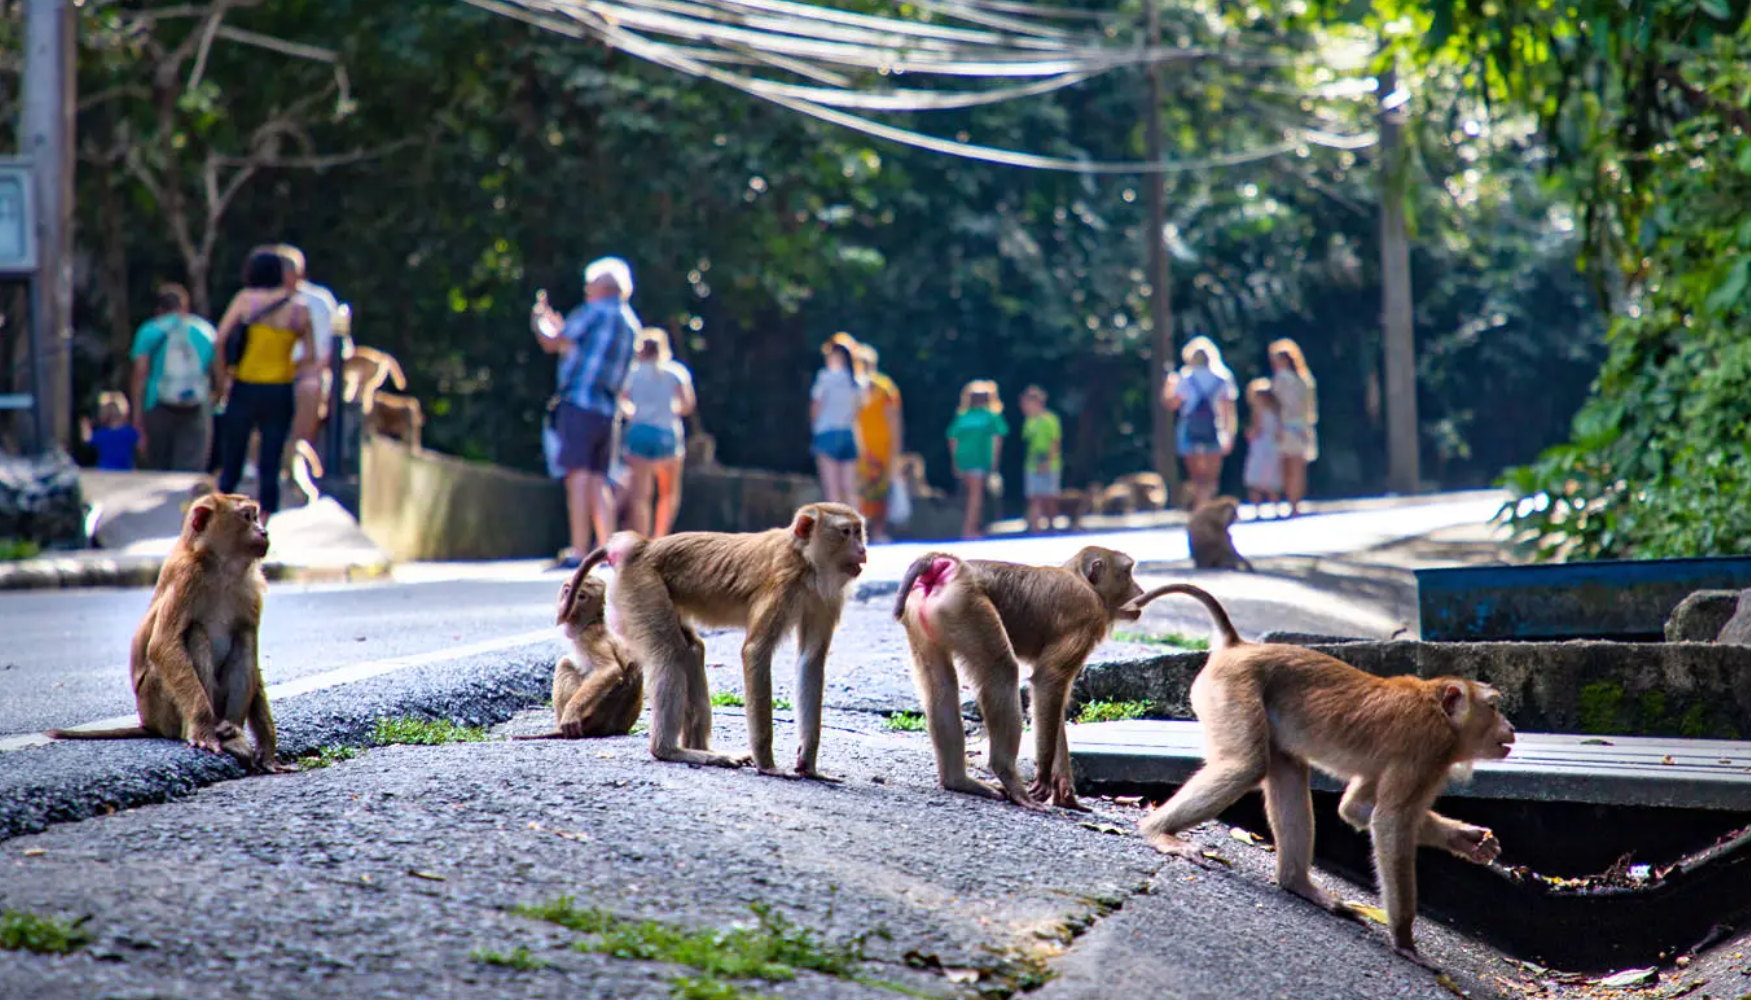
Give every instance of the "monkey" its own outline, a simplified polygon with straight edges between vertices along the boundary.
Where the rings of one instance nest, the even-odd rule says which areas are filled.
[[[258,630],[266,585],[260,564],[270,545],[257,502],[241,495],[209,493],[191,503],[181,532],[160,572],[149,608],[132,641],[130,670],[141,726],[99,731],[52,730],[47,735],[57,739],[111,739],[155,737],[183,740],[197,749],[228,753],[253,772],[285,773],[296,769],[277,762],[276,733],[258,664]],[[255,738],[253,751],[240,727],[246,725]]]
[[[713,469],[720,468],[716,455],[716,437],[703,431],[694,431],[687,434],[684,447],[684,467],[690,469]]]
[[[1161,510],[1167,506],[1168,491],[1165,481],[1159,474],[1152,472],[1140,472],[1121,477],[1115,481],[1115,486],[1122,485],[1131,490],[1131,510]]]
[[[1188,519],[1187,530],[1190,553],[1195,567],[1206,569],[1243,569],[1249,572],[1255,571],[1250,561],[1237,552],[1228,529],[1237,519],[1238,500],[1230,496],[1219,496],[1198,506]]]
[[[643,707],[643,670],[620,639],[609,631],[605,622],[605,583],[587,577],[582,567],[561,587],[556,623],[562,626],[576,653],[564,655],[555,664],[552,693],[557,729],[545,734],[517,736],[518,740],[569,739],[626,735],[631,731]]]
[[[1174,796],[1139,822],[1141,833],[1158,851],[1203,863],[1194,847],[1178,834],[1217,815],[1255,787],[1262,785],[1277,855],[1277,882],[1282,888],[1340,915],[1355,916],[1349,904],[1329,897],[1310,878],[1313,850],[1313,816],[1309,785],[1309,764],[1348,781],[1338,812],[1348,825],[1370,833],[1394,951],[1420,964],[1412,932],[1416,908],[1415,857],[1417,846],[1438,846],[1466,860],[1487,865],[1502,849],[1492,830],[1444,817],[1430,809],[1454,767],[1508,757],[1516,732],[1500,710],[1500,693],[1486,684],[1462,678],[1375,677],[1327,655],[1303,647],[1243,642],[1219,602],[1204,590],[1184,583],[1157,588],[1134,603],[1137,607],[1165,594],[1189,595],[1204,605],[1217,631],[1209,658],[1191,685],[1190,701],[1206,737],[1206,763]]]
[[[1095,496],[1094,505],[1097,512],[1104,514],[1131,514],[1136,512],[1135,496],[1130,486],[1122,482],[1117,482],[1100,490]]]
[[[1028,809],[1044,809],[1043,801],[1078,810],[1064,726],[1069,692],[1088,655],[1105,637],[1116,620],[1137,620],[1142,610],[1127,605],[1143,594],[1133,578],[1134,562],[1127,554],[1089,545],[1061,566],[1029,566],[985,560],[966,560],[941,552],[926,553],[908,567],[897,596],[893,615],[905,626],[913,658],[913,671],[935,753],[940,784],[944,789],[1009,801]],[[989,765],[1001,785],[997,789],[966,774],[955,660],[972,683],[989,736]],[[1015,770],[1022,729],[1018,660],[1030,663],[1036,763],[1036,780],[1025,790]]]
[[[1085,490],[1067,489],[1058,494],[1059,510],[1068,517],[1072,528],[1080,528],[1086,515],[1100,513],[1098,506],[1098,498],[1105,488],[1102,484],[1095,482],[1089,484]]]
[[[343,363],[343,397],[346,402],[360,402],[362,412],[369,413],[373,408],[377,392],[387,382],[393,382],[397,391],[406,391],[407,381],[399,363],[395,357],[383,351],[363,345],[356,345]]]
[[[867,563],[865,521],[855,509],[838,503],[814,503],[799,508],[789,526],[756,533],[683,532],[653,541],[631,531],[618,533],[586,558],[580,572],[604,560],[616,571],[608,595],[610,621],[649,676],[652,754],[657,760],[739,768],[751,761],[761,773],[833,781],[817,769],[826,660],[847,589]],[[740,756],[710,751],[711,708],[698,626],[744,627],[748,632],[743,646],[744,691],[750,755]],[[794,630],[800,651],[795,702],[800,735],[793,773],[782,772],[775,766],[772,745],[771,658],[779,642]]]
[[[379,434],[404,441],[415,451],[421,450],[421,433],[424,422],[423,410],[417,398],[386,392],[376,392],[372,398],[372,405],[365,412],[365,427],[374,434]]]

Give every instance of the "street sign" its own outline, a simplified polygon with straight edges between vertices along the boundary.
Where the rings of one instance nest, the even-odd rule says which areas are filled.
[[[37,267],[36,235],[34,221],[35,195],[32,168],[27,161],[0,158],[0,275],[16,276],[33,274]]]

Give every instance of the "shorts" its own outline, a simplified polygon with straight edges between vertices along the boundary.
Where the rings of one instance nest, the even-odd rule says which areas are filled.
[[[1190,423],[1184,420],[1176,422],[1176,435],[1177,453],[1182,456],[1221,454],[1222,450],[1220,440],[1206,441],[1194,441],[1190,433]]]
[[[602,475],[607,473],[612,459],[614,430],[612,416],[584,409],[568,402],[562,402],[556,412],[556,427],[560,441],[557,459],[558,467],[567,472],[581,471]]]
[[[1024,474],[1024,496],[1028,498],[1040,498],[1055,497],[1061,493],[1061,469],[1044,472],[1029,470]]]
[[[633,457],[645,460],[656,461],[674,458],[682,453],[679,436],[670,428],[644,424],[631,424],[624,431],[625,450]]]
[[[821,431],[814,433],[811,450],[814,455],[838,462],[847,462],[854,461],[859,457],[855,433],[849,429]]]
[[[1304,459],[1310,463],[1318,457],[1317,437],[1313,426],[1305,424],[1286,424],[1279,438],[1279,449],[1281,456]]]

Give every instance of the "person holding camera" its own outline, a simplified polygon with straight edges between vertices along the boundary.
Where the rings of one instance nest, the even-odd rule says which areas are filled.
[[[615,504],[608,493],[606,478],[615,454],[615,417],[632,359],[635,340],[641,324],[628,303],[634,287],[630,268],[621,258],[606,257],[590,263],[584,270],[586,302],[562,318],[540,290],[532,312],[532,324],[543,352],[558,355],[558,390],[550,402],[546,420],[558,443],[555,460],[565,483],[571,549],[562,556],[557,568],[574,570],[591,550],[591,526],[603,545],[616,530]]]

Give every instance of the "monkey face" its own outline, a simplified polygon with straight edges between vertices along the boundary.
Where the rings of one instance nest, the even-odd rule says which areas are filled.
[[[1516,737],[1514,728],[1500,711],[1500,693],[1489,685],[1476,682],[1455,680],[1445,685],[1441,690],[1442,706],[1455,728],[1466,759],[1502,759],[1508,757]]]
[[[849,578],[860,576],[867,559],[864,521],[860,513],[848,506],[831,503],[814,504],[799,512],[793,524],[793,534],[811,564],[818,569],[831,569]]]
[[[1141,617],[1141,607],[1129,607],[1130,603],[1144,593],[1134,579],[1135,561],[1126,554],[1102,547],[1088,546],[1079,551],[1066,567],[1079,575],[1091,585],[1114,620],[1134,621]]]
[[[243,552],[256,560],[265,557],[269,548],[269,538],[261,517],[260,506],[253,500],[243,495],[214,493],[203,497],[190,506],[186,520],[187,537],[197,544],[217,548],[226,553]]]
[[[572,629],[579,630],[604,622],[606,586],[601,580],[593,577],[586,577],[581,580],[568,580],[560,592],[556,624],[565,625]]]

